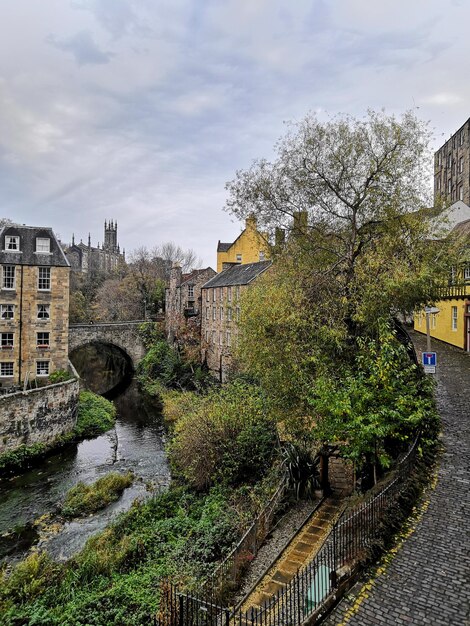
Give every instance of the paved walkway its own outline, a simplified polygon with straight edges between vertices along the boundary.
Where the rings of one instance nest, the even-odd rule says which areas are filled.
[[[389,565],[381,569],[372,583],[360,583],[338,606],[324,623],[329,626],[386,626],[390,625],[435,626],[470,626],[470,437],[470,355],[439,342],[433,342],[433,348],[438,354],[438,407],[442,418],[444,451],[438,472],[436,488],[429,493],[429,504],[410,536],[403,543]],[[413,333],[413,340],[418,351],[425,349],[425,337]]]

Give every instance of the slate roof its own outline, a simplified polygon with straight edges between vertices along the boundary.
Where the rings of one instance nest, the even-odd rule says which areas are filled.
[[[270,267],[272,263],[271,261],[263,261],[246,264],[237,264],[221,272],[204,284],[202,288],[209,288],[242,285],[246,285],[250,283],[254,280]]]
[[[461,222],[455,225],[451,232],[460,236],[469,236],[470,234],[470,219]]]
[[[224,243],[219,241],[218,243],[217,252],[224,252],[228,251],[233,244],[234,243]]]
[[[197,269],[187,274],[183,274],[182,279],[181,285],[192,282],[193,281],[197,279],[198,275],[208,271],[211,270],[215,275],[215,271],[209,266],[209,267],[202,269]]]
[[[6,224],[0,231],[0,264],[39,266],[64,267],[71,267],[55,235],[50,227],[37,227],[14,224]],[[20,240],[19,251],[5,251],[5,235],[19,236]],[[36,237],[45,238],[50,238],[50,252],[46,253],[36,252]]]

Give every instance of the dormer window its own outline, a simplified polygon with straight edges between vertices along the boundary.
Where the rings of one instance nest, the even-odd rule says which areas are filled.
[[[40,237],[36,238],[36,252],[39,253],[50,253],[50,239],[48,238],[38,238]]]
[[[5,238],[5,251],[19,251],[20,242],[20,238],[21,237],[17,236],[6,235]]]

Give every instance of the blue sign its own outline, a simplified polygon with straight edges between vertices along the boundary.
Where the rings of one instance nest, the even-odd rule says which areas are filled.
[[[423,352],[422,355],[422,362],[423,366],[425,366],[436,367],[437,363],[437,356],[436,352]]]

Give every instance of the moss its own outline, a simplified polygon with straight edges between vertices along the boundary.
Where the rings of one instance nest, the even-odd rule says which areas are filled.
[[[124,490],[132,484],[134,477],[132,473],[120,474],[116,472],[112,472],[101,478],[91,485],[87,485],[81,482],[68,491],[62,506],[62,514],[68,518],[72,518],[91,514],[104,508],[118,499]]]

